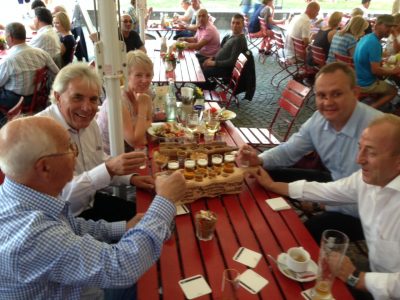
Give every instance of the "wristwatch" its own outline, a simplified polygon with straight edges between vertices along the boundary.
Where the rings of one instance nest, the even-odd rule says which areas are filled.
[[[356,270],[351,274],[349,275],[346,281],[346,282],[349,286],[354,287],[356,286],[359,280],[360,272],[361,271]]]

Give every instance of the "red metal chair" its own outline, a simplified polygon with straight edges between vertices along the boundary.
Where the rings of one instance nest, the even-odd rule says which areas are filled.
[[[326,56],[324,51],[323,48],[316,46],[311,44],[309,47],[309,51],[311,51],[312,58],[314,65],[313,67],[318,71],[321,68],[326,64]]]
[[[257,36],[253,33],[249,33],[248,29],[249,25],[249,21],[248,17],[245,17],[244,19],[244,23],[245,27],[244,28],[246,39],[248,43],[248,48],[251,49],[255,48],[259,49],[259,46],[263,40],[262,37],[259,37]]]
[[[7,113],[7,120],[10,121],[18,117],[22,113],[24,97],[22,95],[19,100],[15,106],[10,109]]]
[[[267,25],[264,18],[260,17],[258,17],[260,24],[261,31],[262,41],[260,49],[259,61],[264,64],[266,57],[267,54],[270,54],[271,46],[271,39],[273,35],[272,31],[268,29]]]
[[[288,139],[294,124],[312,89],[294,80],[291,80],[284,89],[281,96],[278,101],[278,108],[268,128],[237,128],[237,130],[242,139],[255,148],[261,151],[262,148],[268,148],[276,146]],[[286,130],[281,136],[276,129],[279,125],[280,132],[282,132],[282,128],[286,123]]]
[[[275,59],[281,69],[281,70],[274,74],[271,79],[271,85],[276,86],[274,87],[279,87],[280,83],[284,80],[290,76],[294,76],[297,70],[295,64],[290,61],[286,58],[285,51],[284,47],[285,45],[284,39],[282,34],[275,31],[273,31],[273,39],[272,37],[273,42],[272,53],[275,57]],[[280,79],[277,84],[274,84],[275,80],[277,76],[285,72],[288,74]]]
[[[49,93],[49,89],[47,84],[48,76],[48,69],[46,66],[37,70],[34,81],[34,85],[35,85],[31,103],[28,105],[24,105],[23,110],[24,113],[32,114],[38,112],[42,110],[47,106]]]
[[[336,61],[342,62],[347,64],[353,68],[354,70],[354,65],[353,58],[350,56],[343,55],[335,52],[334,54]]]
[[[232,72],[231,76],[227,84],[225,79],[216,78],[214,79],[217,84],[216,89],[212,91],[210,90],[203,90],[205,101],[211,101],[218,102],[224,105],[227,109],[233,99],[236,103],[238,107],[239,105],[238,99],[235,94],[242,72],[243,68],[247,61],[246,57],[242,52],[238,57]]]

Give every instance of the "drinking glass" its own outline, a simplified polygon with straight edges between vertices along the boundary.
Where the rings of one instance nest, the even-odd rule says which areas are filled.
[[[158,166],[159,168],[160,173],[167,164],[169,159],[169,157],[168,156],[157,151],[157,152],[154,153],[154,158],[155,162]]]
[[[208,115],[205,119],[205,123],[207,132],[214,134],[219,130],[220,122],[220,121],[217,117],[212,115]]]
[[[197,129],[199,125],[199,117],[197,113],[193,113],[195,114],[189,114],[187,117],[187,123],[186,125],[189,131],[193,134]]]
[[[239,278],[240,274],[237,270],[233,269],[225,269],[223,272],[222,286],[221,288],[222,300],[237,300],[238,298],[237,291],[239,287]]]
[[[319,257],[318,264],[318,270],[316,282],[311,294],[312,300],[332,299],[331,288],[337,273],[341,266],[343,258],[347,250],[349,243],[349,239],[346,234],[336,230],[325,230],[322,235]],[[334,256],[335,258],[334,263],[332,262]]]
[[[147,152],[147,147],[144,145],[140,145],[142,146],[135,146],[134,151],[136,152],[140,152],[144,153],[145,157],[144,161],[143,162],[139,167],[139,169],[144,169],[146,168]]]

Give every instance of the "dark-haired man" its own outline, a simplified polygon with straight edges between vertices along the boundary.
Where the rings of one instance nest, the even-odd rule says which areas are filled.
[[[50,11],[46,8],[42,7],[35,8],[35,14],[34,23],[37,30],[37,34],[33,37],[29,44],[33,47],[40,48],[48,52],[53,59],[57,59],[60,55],[60,51],[61,47],[60,40],[52,25],[53,23],[53,17]]]

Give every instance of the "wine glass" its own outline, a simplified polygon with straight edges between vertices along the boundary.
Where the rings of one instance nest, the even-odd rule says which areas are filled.
[[[194,114],[190,114],[187,116],[186,125],[187,129],[193,134],[197,129],[199,125],[199,117],[197,113],[192,113]]]
[[[154,154],[154,158],[155,162],[159,168],[160,173],[167,164],[170,157],[157,151]]]

